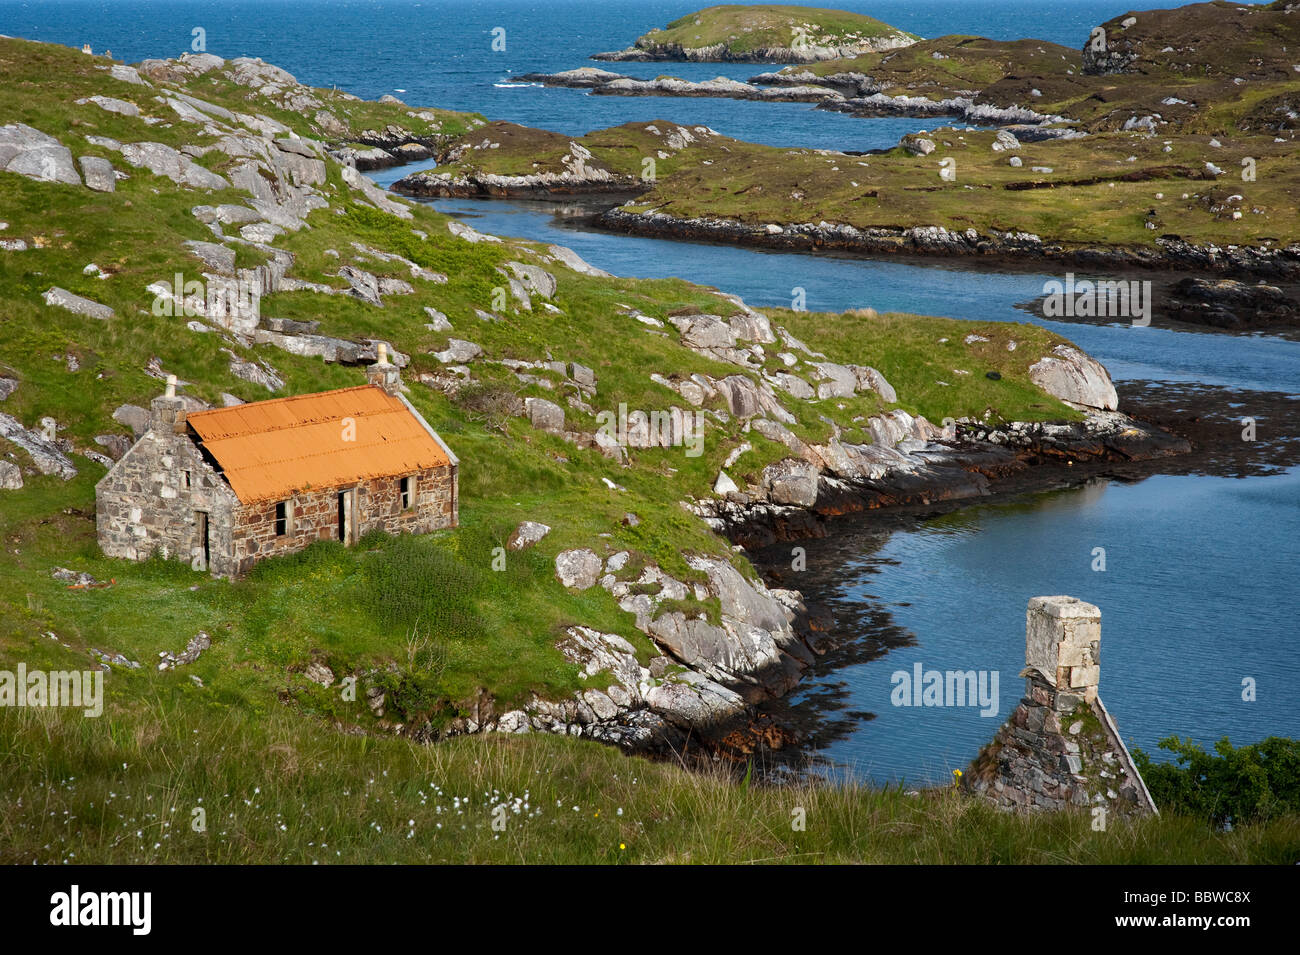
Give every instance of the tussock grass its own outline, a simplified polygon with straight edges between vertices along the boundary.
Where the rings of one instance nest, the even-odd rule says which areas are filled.
[[[688,771],[670,763],[654,763],[581,741],[537,736],[463,738],[428,747],[397,739],[348,736],[303,722],[282,709],[257,719],[209,700],[178,701],[165,693],[123,706],[115,704],[98,720],[52,710],[0,710],[0,762],[9,769],[0,801],[0,862],[13,863],[430,863],[953,863],[958,864],[1159,863],[1292,863],[1300,846],[1300,820],[1292,816],[1222,834],[1188,818],[1165,816],[1095,832],[1085,812],[1028,818],[1011,817],[950,790],[908,795],[901,791],[809,784],[774,787],[736,782],[728,771]],[[196,808],[206,811],[206,832],[195,832]]]

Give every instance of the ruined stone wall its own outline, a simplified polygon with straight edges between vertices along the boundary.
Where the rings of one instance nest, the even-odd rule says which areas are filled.
[[[354,518],[357,538],[372,530],[381,530],[391,533],[422,533],[453,526],[457,523],[456,502],[456,466],[446,466],[416,471],[412,506],[403,510],[401,505],[400,476],[378,478],[355,485],[301,492],[287,501],[289,520],[286,534],[276,534],[276,501],[241,506],[234,512],[232,532],[232,558],[236,574],[245,574],[259,559],[300,550],[317,540],[339,539],[338,495],[355,487],[357,506]]]
[[[233,569],[229,561],[231,516],[238,504],[234,494],[183,433],[184,417],[180,401],[161,397],[153,402],[149,429],[96,486],[97,537],[101,550],[108,556],[143,561],[156,553],[167,559],[185,560],[197,569],[204,569],[198,511],[208,514],[208,569],[217,574],[229,574]]]
[[[1100,610],[1071,596],[1035,597],[1029,603],[1026,628],[1026,695],[989,745],[979,755],[963,778],[963,786],[1005,810],[1025,812],[1062,810],[1068,808],[1104,810],[1098,817],[1142,815],[1158,811],[1098,694],[1099,677]]]

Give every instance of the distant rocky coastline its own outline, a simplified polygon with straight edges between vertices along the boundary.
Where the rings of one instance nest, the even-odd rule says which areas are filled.
[[[1134,247],[1092,245],[1074,246],[1044,240],[1031,233],[981,233],[973,229],[958,231],[939,226],[858,229],[850,225],[821,222],[754,225],[720,217],[679,218],[660,211],[611,208],[596,218],[601,227],[632,234],[699,241],[721,241],[754,246],[802,251],[847,251],[870,255],[979,256],[1042,267],[1044,263],[1098,270],[1165,270],[1292,280],[1300,279],[1300,243],[1269,247],[1198,245],[1174,236],[1159,238],[1154,246]]]

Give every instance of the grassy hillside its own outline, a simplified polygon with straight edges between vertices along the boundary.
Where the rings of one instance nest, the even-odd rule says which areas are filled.
[[[434,578],[460,594],[472,627],[438,643],[439,665],[429,678],[407,650],[418,621],[384,619],[367,603],[367,566],[402,543],[375,539],[356,552],[324,543],[302,557],[271,562],[245,582],[213,581],[178,564],[132,564],[101,558],[95,545],[93,485],[104,468],[73,453],[81,474],[69,482],[34,473],[22,451],[8,445],[5,455],[27,469],[25,488],[6,493],[0,529],[8,551],[0,582],[0,660],[36,654],[49,663],[84,657],[89,647],[148,663],[163,650],[177,651],[201,628],[214,637],[214,647],[195,671],[208,689],[244,701],[280,695],[312,712],[330,712],[331,701],[299,672],[315,658],[342,672],[379,672],[391,663],[425,688],[406,716],[445,717],[481,687],[505,704],[535,692],[559,698],[578,688],[576,670],[553,646],[566,625],[583,623],[625,636],[650,656],[649,643],[603,589],[573,595],[555,581],[551,560],[563,548],[596,544],[603,553],[630,550],[634,568],[653,562],[681,579],[696,579],[683,554],[723,553],[753,574],[746,561],[681,508],[679,501],[708,496],[722,460],[744,440],[754,447],[731,471],[737,480],[757,480],[764,466],[789,454],[786,448],[730,423],[711,422],[703,454],[688,458],[679,449],[632,450],[629,468],[492,409],[492,397],[556,397],[565,377],[540,368],[526,384],[504,365],[475,361],[473,386],[452,397],[417,380],[444,373],[434,354],[455,337],[472,338],[490,359],[579,361],[598,375],[600,400],[589,411],[568,407],[568,428],[592,432],[601,407],[662,408],[681,400],[649,375],[730,374],[736,371],[631,318],[633,311],[662,322],[675,314],[733,314],[736,305],[688,282],[591,277],[560,269],[551,308],[507,309],[491,323],[475,316],[494,307],[501,262],[541,254],[543,245],[468,243],[448,234],[446,217],[418,204],[407,222],[363,203],[331,164],[326,192],[335,207],[310,213],[309,228],[280,237],[276,246],[295,254],[292,278],[338,287],[338,265],[353,261],[383,277],[410,278],[404,266],[363,257],[352,243],[395,253],[450,277],[375,307],[350,296],[294,291],[264,297],[263,315],[319,322],[319,333],[354,340],[382,336],[410,355],[410,398],[461,458],[461,528],[418,541]],[[4,236],[26,241],[27,251],[0,253],[0,372],[19,381],[2,410],[30,427],[51,416],[69,449],[99,451],[96,435],[130,433],[111,416],[122,403],[145,405],[162,388],[158,369],[179,375],[186,394],[216,404],[224,393],[254,401],[271,393],[231,373],[230,356],[271,366],[286,382],[281,394],[356,385],[362,371],[187,328],[183,318],[153,315],[148,283],[197,273],[183,242],[213,237],[188,210],[199,203],[239,202],[242,192],[200,193],[135,168],[112,194],[2,172]],[[945,390],[926,383],[925,348],[939,336],[959,340],[972,326],[945,318],[784,315],[814,345],[852,327],[856,346],[833,354],[871,362],[888,377],[916,383],[900,406],[938,419],[995,410],[1006,418],[1069,418],[1072,412],[1028,382],[1027,367],[1061,339],[1033,326],[994,326],[1029,347],[989,355],[1002,380],[971,374]],[[72,152],[121,159],[85,136],[184,143],[194,133],[177,122],[150,123],[74,102],[98,93],[150,103],[137,87],[107,79],[95,59],[61,48],[0,40],[0,119],[59,131]],[[505,574],[491,571],[492,553],[525,517],[555,528],[537,550],[511,557]],[[118,317],[100,322],[44,305],[41,293],[55,284],[114,307]],[[185,87],[233,110],[265,105],[216,75]],[[831,435],[824,403],[791,401],[795,434],[819,442]],[[55,566],[71,566],[115,585],[101,590],[71,590],[49,575]],[[857,396],[833,410],[845,423],[889,407],[873,396]],[[176,678],[116,671],[111,684],[133,693]],[[448,315],[452,331],[430,331],[426,306]],[[267,258],[253,245],[236,244],[243,265]],[[214,151],[200,160],[219,173],[231,164]],[[310,135],[305,118],[281,112],[280,119]],[[365,726],[374,721],[363,706],[349,719]],[[772,371],[783,365],[770,350],[764,360]]]
[[[182,393],[207,402],[270,397],[271,390],[235,373],[252,363],[277,373],[286,395],[361,383],[363,372],[155,313],[149,283],[201,274],[185,241],[216,239],[191,209],[250,201],[243,189],[197,190],[129,164],[101,138],[189,147],[203,169],[232,176],[239,162],[165,100],[182,91],[218,108],[273,117],[303,138],[320,135],[319,119],[233,81],[228,68],[148,87],[110,77],[107,61],[56,47],[0,39],[0,123],[25,123],[56,137],[77,156],[101,156],[127,175],[108,194],[0,170],[0,237],[22,242],[0,253],[0,375],[18,383],[0,410],[28,429],[51,417],[77,476],[40,475],[26,451],[0,440],[0,454],[23,470],[24,487],[0,492],[0,668],[82,669],[109,656],[104,717],[0,708],[0,860],[13,861],[737,860],[758,858],[947,859],[1274,859],[1296,840],[1290,822],[1216,838],[1173,819],[1087,841],[1081,819],[1016,822],[944,797],[933,801],[853,790],[800,794],[828,820],[807,839],[788,834],[789,798],[626,758],[595,743],[540,738],[422,743],[486,694],[504,708],[536,694],[558,700],[605,677],[584,677],[554,646],[566,627],[580,623],[626,637],[643,661],[658,652],[602,587],[571,593],[554,576],[555,553],[573,546],[630,551],[629,573],[653,562],[683,580],[695,579],[687,554],[720,554],[752,577],[750,565],[679,504],[708,494],[722,460],[745,440],[753,446],[729,472],[741,482],[788,453],[712,403],[704,454],[690,458],[677,449],[629,450],[627,466],[540,430],[504,409],[526,396],[563,400],[566,376],[547,368],[518,377],[504,360],[582,362],[600,379],[593,408],[568,405],[569,427],[590,432],[600,407],[663,408],[681,399],[649,375],[757,374],[686,348],[671,334],[639,320],[737,310],[713,290],[674,280],[644,281],[584,275],[561,266],[534,242],[471,243],[450,234],[447,217],[417,205],[408,219],[382,210],[331,161],[305,228],[275,237],[273,249],[227,237],[241,268],[292,251],[291,278],[344,290],[337,270],[347,264],[394,280],[414,277],[392,254],[448,276],[445,283],[421,280],[377,306],[350,295],[292,290],[262,299],[263,317],[318,320],[321,333],[357,341],[381,336],[412,357],[405,373],[412,401],[461,458],[460,528],[419,538],[368,537],[352,550],[330,542],[262,565],[245,581],[216,581],[177,562],[105,560],[95,545],[93,484],[104,473],[97,436],[131,437],[112,415],[121,404],[147,405],[169,372],[182,379]],[[935,418],[978,414],[1053,420],[1071,412],[1028,382],[1027,367],[1061,339],[1037,328],[896,315],[775,313],[770,316],[834,360],[868,362],[898,384],[901,407]],[[871,394],[829,402],[789,401],[796,434],[820,441],[887,407]],[[544,262],[558,282],[553,296],[534,295],[533,310],[497,302],[505,261]],[[456,335],[483,347],[465,388],[429,387],[449,374],[435,356]],[[538,813],[500,837],[479,825],[487,802],[524,796]],[[544,542],[493,570],[494,552],[523,518],[553,526]],[[314,665],[386,694],[383,715],[307,678]],[[342,100],[334,107],[360,125],[413,122],[405,106]],[[115,309],[104,321],[45,305],[41,294],[58,285]],[[1018,339],[1017,351],[935,352],[937,339],[960,340],[972,331]],[[212,644],[194,664],[158,671],[159,654],[178,653],[202,630]],[[1002,372],[940,390],[940,365]],[[97,94],[137,105],[136,117],[76,101]],[[51,575],[61,566],[94,576],[105,587],[73,587]],[[207,837],[194,835],[187,820],[197,806],[209,808]],[[453,831],[454,796],[471,799],[464,830]],[[432,331],[426,307],[445,312],[454,330]],[[478,119],[434,112],[443,131]]]

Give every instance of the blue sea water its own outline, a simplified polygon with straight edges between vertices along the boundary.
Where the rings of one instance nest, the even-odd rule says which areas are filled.
[[[863,536],[859,555],[817,563],[817,542],[810,542],[809,555],[825,586],[852,605],[881,612],[911,641],[877,660],[845,667],[828,678],[844,684],[849,708],[874,714],[823,754],[869,780],[941,781],[971,758],[1019,697],[1025,601],[1034,594],[1071,593],[1101,605],[1103,611],[1102,692],[1124,735],[1149,750],[1158,738],[1177,733],[1208,743],[1224,734],[1241,744],[1272,734],[1300,736],[1300,628],[1294,610],[1300,535],[1300,472],[1270,477],[1160,476],[1135,484],[1105,483],[971,508],[904,530]],[[902,133],[928,125],[916,120],[861,119],[813,110],[810,106],[699,99],[601,97],[518,84],[518,75],[591,65],[590,53],[626,47],[639,34],[707,4],[702,0],[627,2],[560,0],[0,0],[0,33],[80,47],[84,42],[128,62],[189,51],[196,27],[203,30],[207,51],[226,57],[260,56],[313,85],[333,85],[366,98],[392,93],[410,104],[464,109],[573,135],[636,119],[664,119],[758,142],[843,149],[892,146]],[[595,265],[623,275],[683,277],[741,294],[755,305],[789,305],[794,286],[805,288],[809,308],[829,311],[861,306],[1000,321],[1027,320],[1017,305],[1039,295],[1048,276],[942,263],[914,263],[794,254],[610,235],[555,216],[553,204],[441,202],[439,208],[472,218],[479,229],[567,244]],[[1238,336],[1165,328],[1047,323],[1105,362],[1116,379],[1208,384],[1230,389],[1247,411],[1254,391],[1300,392],[1300,343],[1264,335]],[[1013,40],[1027,35],[1079,48],[1093,25],[1130,9],[1131,0],[877,0],[837,0],[836,7],[864,12],[926,37],[963,32]],[[999,670],[1000,718],[986,721],[971,709],[906,709],[889,705],[890,675],[917,662],[938,669]],[[743,79],[767,67],[741,64],[627,64],[613,67],[644,78],[666,72],[692,79],[724,75]],[[1091,570],[1092,551],[1107,548],[1107,572]],[[1257,680],[1257,700],[1241,699],[1241,680]],[[506,51],[492,51],[493,30],[505,28]],[[388,169],[375,178],[390,183],[400,172]]]
[[[411,104],[480,111],[491,118],[548,128],[572,135],[635,120],[663,119],[686,125],[707,125],[728,136],[768,144],[859,150],[895,144],[902,133],[938,124],[934,121],[892,119],[873,122],[813,109],[811,105],[663,98],[592,97],[582,91],[517,86],[514,76],[596,65],[647,78],[666,73],[697,80],[723,75],[743,79],[773,67],[758,64],[596,63],[587,59],[592,53],[625,48],[640,34],[709,4],[702,0],[631,2],[611,0],[139,0],[0,0],[0,33],[80,47],[84,42],[129,62],[189,52],[195,28],[202,29],[207,51],[224,57],[257,56],[286,69],[306,84],[337,87],[372,100],[388,92]],[[1130,9],[1131,0],[843,0],[830,5],[868,14],[925,37],[962,33],[1009,39],[1034,37],[1081,49],[1092,26]],[[493,51],[494,29],[505,29],[505,51]],[[1178,6],[1159,1],[1146,7]]]

